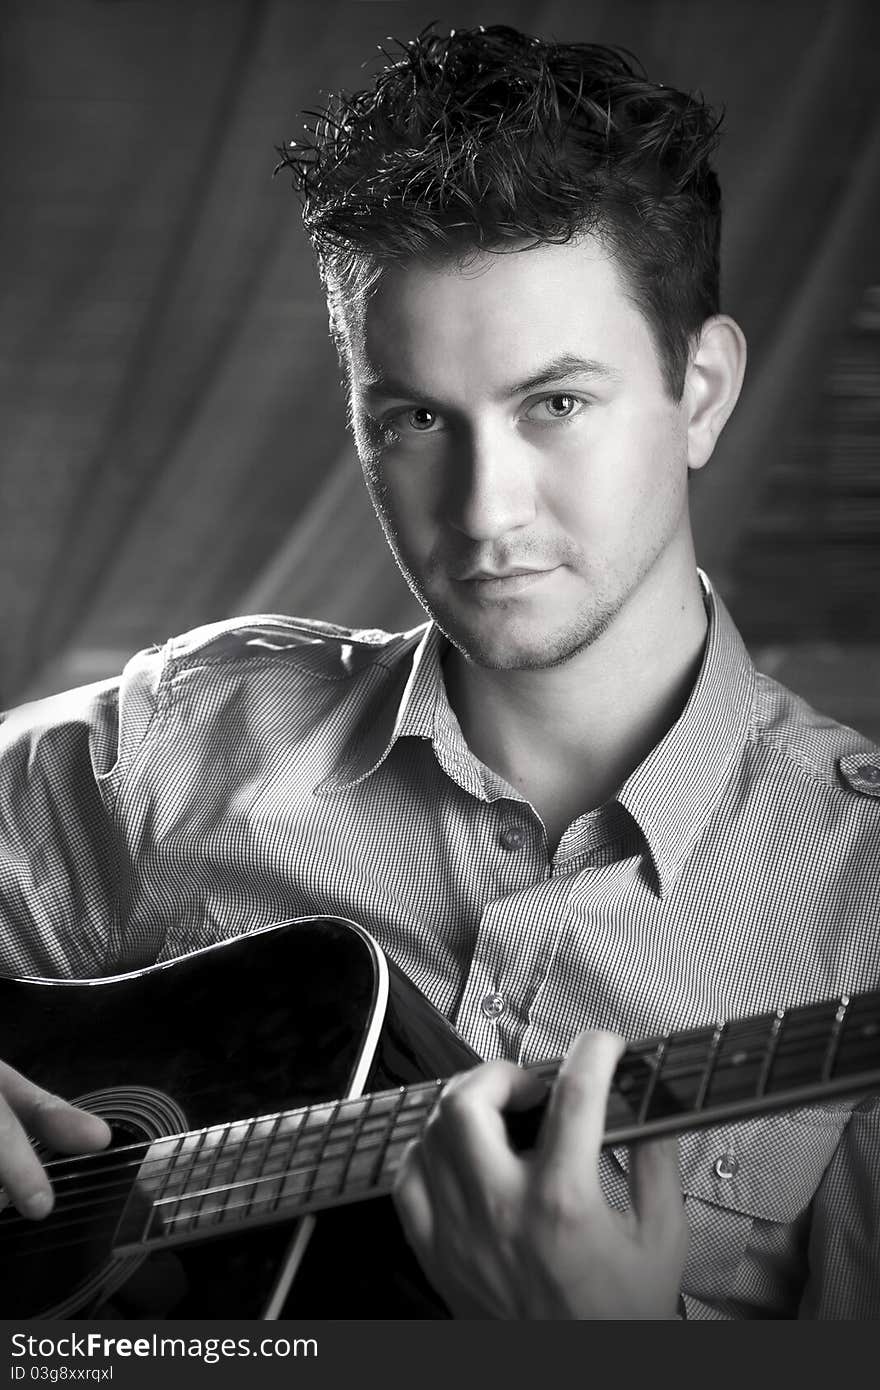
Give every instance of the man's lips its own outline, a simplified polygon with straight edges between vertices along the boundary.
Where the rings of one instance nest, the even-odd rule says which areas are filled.
[[[501,579],[526,574],[532,574],[545,573],[549,567],[513,566],[503,569],[475,568],[456,578],[462,582],[485,579]]]
[[[545,568],[516,567],[501,570],[491,570],[477,569],[453,578],[456,583],[465,586],[473,592],[486,596],[499,596],[510,595],[529,589],[557,571],[560,566],[552,566]]]

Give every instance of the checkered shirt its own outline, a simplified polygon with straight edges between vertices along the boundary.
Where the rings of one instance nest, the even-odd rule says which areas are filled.
[[[706,581],[709,633],[700,675],[680,719],[607,804],[574,820],[550,856],[541,820],[526,800],[470,753],[445,693],[441,664],[446,642],[431,624],[397,636],[275,616],[244,618],[205,627],[134,656],[120,678],[19,708],[0,727],[0,969],[6,974],[82,978],[136,969],[295,915],[339,915],[359,921],[481,1055],[526,1061],[561,1055],[580,1029],[600,1026],[634,1038],[880,987],[880,750],[757,673],[727,612]],[[856,1097],[697,1132],[682,1137],[682,1180],[692,1233],[682,1291],[688,1317],[880,1318],[880,1101]],[[605,1151],[601,1178],[612,1205],[627,1204],[627,1152]]]

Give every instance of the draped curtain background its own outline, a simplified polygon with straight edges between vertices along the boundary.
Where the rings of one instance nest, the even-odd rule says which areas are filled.
[[[317,277],[286,177],[271,179],[276,144],[295,137],[321,90],[362,85],[388,35],[408,38],[434,18],[446,27],[503,21],[544,36],[618,43],[635,51],[653,79],[702,92],[727,109],[718,166],[725,194],[724,307],[742,322],[750,342],[746,393],[708,469],[694,482],[693,501],[700,560],[715,577],[762,662],[838,714],[880,734],[873,694],[880,671],[880,565],[876,546],[880,301],[880,84],[880,8],[871,0],[654,0],[556,0],[552,3],[353,0],[7,0],[2,9],[0,132],[4,176],[0,270],[0,614],[0,706],[114,673],[133,650],[195,625],[243,611],[292,611],[354,625],[401,627],[422,617],[389,557],[359,480]]]

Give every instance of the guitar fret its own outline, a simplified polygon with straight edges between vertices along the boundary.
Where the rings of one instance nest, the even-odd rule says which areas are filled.
[[[179,1183],[175,1186],[179,1201],[170,1215],[175,1217],[180,1209],[180,1201],[184,1199],[190,1190],[197,1190],[203,1186],[203,1179],[199,1166],[203,1162],[206,1146],[209,1151],[209,1157],[204,1162],[205,1172],[211,1164],[210,1153],[216,1145],[208,1143],[209,1136],[217,1140],[216,1130],[204,1129],[199,1133],[197,1141],[190,1152],[186,1156],[186,1163],[180,1165]],[[162,1198],[163,1203],[168,1198]]]
[[[778,1009],[771,1023],[770,1036],[767,1043],[755,1093],[758,1098],[766,1094],[786,1015],[784,1009]]]
[[[282,1121],[274,1139],[264,1158],[261,1177],[280,1181],[291,1166],[298,1148],[300,1137],[307,1117],[303,1113],[290,1117],[282,1117]]]
[[[172,1176],[176,1173],[179,1158],[188,1135],[180,1135],[174,1142],[173,1151],[169,1156],[164,1167],[164,1172],[154,1197],[155,1200],[160,1200],[164,1197],[168,1190]],[[196,1143],[200,1142],[202,1135]]]
[[[291,1196],[291,1177],[295,1181],[309,1174],[310,1168],[298,1169],[290,1168],[294,1153],[298,1151],[300,1137],[304,1126],[299,1115],[295,1113],[272,1118],[269,1142],[273,1142],[273,1134],[285,1121],[296,1125],[293,1135],[285,1135],[284,1143],[276,1148],[285,1150],[287,1157],[276,1175],[270,1173],[267,1178],[261,1171],[237,1180],[232,1175],[241,1162],[241,1155],[224,1155],[224,1148],[242,1144],[241,1136],[252,1126],[250,1121],[228,1127],[215,1148],[210,1161],[199,1176],[201,1187],[190,1190],[177,1200],[177,1208],[168,1220],[177,1229],[185,1229],[187,1220],[192,1228],[242,1219],[250,1210],[257,1206],[274,1211],[280,1209],[283,1199]],[[227,1156],[230,1160],[230,1175],[223,1183],[216,1182],[223,1161]],[[292,1194],[301,1197],[301,1189]],[[266,1149],[266,1139],[260,1143]]]
[[[308,1108],[298,1129],[284,1169],[279,1176],[279,1185],[273,1208],[279,1211],[302,1207],[314,1181],[316,1169],[314,1158],[315,1150],[320,1148],[322,1137],[325,1132],[321,1117],[327,1107],[315,1105]]]
[[[767,1094],[771,1096],[794,1086],[817,1083],[821,1079],[823,1062],[827,1052],[827,1041],[834,1024],[834,1018],[838,1005],[835,1000],[828,1005],[823,1004],[802,1009],[787,1010],[781,1037],[775,1056]]]
[[[260,1141],[261,1149],[261,1154],[257,1164],[253,1188],[244,1213],[245,1218],[250,1212],[259,1189],[259,1183],[265,1179],[265,1165],[277,1136],[283,1118],[282,1114],[278,1114],[270,1124],[269,1131],[265,1138]]]
[[[373,1103],[373,1096],[367,1096],[360,1110],[347,1143],[345,1156],[337,1189],[336,1195],[342,1195],[348,1183],[357,1145],[364,1132],[365,1124]]]
[[[369,1181],[377,1187],[380,1181],[388,1148],[406,1098],[406,1088],[400,1087],[397,1093],[395,1104],[388,1118],[385,1128],[383,1137],[379,1145],[376,1156],[371,1168]]]
[[[374,1165],[374,1181],[377,1186],[388,1182],[398,1167],[403,1149],[411,1140],[420,1137],[445,1081],[437,1079],[428,1087],[420,1087],[415,1090],[401,1089],[399,1099]]]
[[[218,1151],[208,1175],[207,1185],[210,1190],[201,1201],[195,1220],[196,1225],[221,1224],[229,1218],[228,1193],[231,1188],[241,1186],[242,1182],[252,1183],[253,1178],[241,1176],[249,1145],[256,1123],[255,1117],[243,1123],[239,1122],[229,1126],[218,1147]],[[238,1218],[239,1212],[232,1212],[233,1219]]]
[[[839,1006],[835,1013],[834,1020],[830,1031],[828,1044],[822,1065],[822,1080],[828,1080],[832,1075],[837,1056],[850,1002],[849,997],[845,995],[840,998]]]
[[[341,1197],[357,1191],[359,1195],[368,1195],[383,1179],[383,1167],[390,1149],[401,1142],[408,1143],[420,1133],[423,1123],[421,1107],[414,1104],[402,1115],[403,1104],[407,1097],[403,1087],[396,1091],[370,1095],[357,1122],[357,1144],[346,1142],[344,1149],[344,1175],[334,1195]]]
[[[142,1187],[152,1196],[150,1223],[159,1225],[159,1231],[176,1230],[192,1215],[183,1205],[188,1199],[190,1191],[201,1183],[199,1168],[209,1138],[218,1138],[224,1126],[203,1129],[179,1136],[167,1163],[164,1174],[152,1193],[155,1182],[155,1173],[147,1170],[162,1164],[160,1147],[165,1141],[152,1145],[139,1175]]]
[[[277,1192],[271,1202],[271,1210],[278,1212],[282,1199],[285,1194],[285,1180],[291,1170],[294,1159],[298,1151],[301,1136],[306,1128],[312,1107],[308,1107],[299,1115],[297,1124],[292,1137],[286,1144],[286,1157],[279,1179]]]
[[[613,1126],[618,1116],[621,1123],[635,1119],[641,1111],[644,1092],[649,1080],[649,1071],[648,1066],[641,1054],[641,1049],[636,1045],[627,1048],[618,1063],[614,1078],[614,1083],[609,1099],[607,1120]]]
[[[210,1130],[204,1129],[186,1137],[174,1160],[172,1181],[165,1184],[162,1194],[155,1199],[154,1207],[158,1213],[161,1208],[162,1222],[171,1229],[175,1228],[182,1209],[182,1203],[185,1199],[189,1188],[198,1186],[197,1171]]]
[[[192,1219],[193,1228],[206,1224],[211,1224],[211,1217],[222,1221],[222,1206],[226,1199],[227,1191],[217,1191],[218,1186],[225,1186],[217,1181],[221,1174],[226,1150],[234,1130],[238,1126],[228,1126],[217,1136],[217,1140],[207,1166],[207,1170],[203,1182],[206,1192],[199,1198],[197,1207]],[[218,1202],[221,1209],[218,1213]]]
[[[244,1136],[239,1145],[239,1152],[232,1167],[231,1180],[234,1181],[239,1178],[244,1163],[248,1154],[248,1150],[254,1131],[257,1121],[255,1117],[248,1121]]]
[[[720,1042],[715,1064],[704,1101],[704,1108],[730,1103],[756,1094],[764,1063],[766,1033],[763,1028],[757,1029],[752,1021],[734,1021],[727,1022]]]
[[[872,1008],[870,995],[850,999],[841,1030],[834,1066],[834,1076],[852,1074],[870,1067],[880,1052],[880,1011],[875,1004]]]
[[[639,1122],[643,1123],[647,1120],[667,1051],[668,1043],[666,1039],[662,1039],[657,1045],[654,1056],[651,1061],[651,1071],[646,1089],[643,1095],[639,1112]]]
[[[139,1179],[143,1187],[147,1189],[152,1185],[152,1165],[161,1160],[164,1171],[160,1179],[156,1193],[152,1195],[151,1204],[146,1214],[141,1234],[140,1243],[144,1244],[162,1233],[162,1224],[158,1211],[158,1204],[166,1193],[179,1155],[188,1136],[184,1134],[175,1137],[171,1140],[161,1140],[149,1147],[140,1171]],[[171,1151],[167,1157],[157,1158],[156,1148],[170,1147]]]
[[[694,1103],[694,1111],[702,1111],[711,1083],[725,1031],[724,1023],[718,1023],[714,1028],[707,1051],[706,1062],[702,1071]]]
[[[332,1150],[333,1128],[337,1120],[342,1102],[336,1103],[331,1114],[325,1121],[317,1146],[317,1150],[310,1164],[310,1176],[304,1197],[306,1203],[312,1197],[320,1169],[330,1169],[334,1162],[338,1162],[341,1157],[344,1161],[345,1145],[341,1155],[335,1155]]]
[[[707,1073],[705,1055],[713,1036],[713,1030],[704,1028],[673,1034],[646,1047],[637,1046],[627,1050],[619,1065],[608,1106],[608,1120],[612,1127],[617,1123],[653,1121],[693,1111],[696,1107],[701,1088],[705,1086]]]
[[[201,1132],[200,1142],[182,1177],[182,1191],[174,1198],[164,1198],[155,1205],[167,1207],[170,1200],[174,1202],[174,1206],[165,1212],[166,1223],[174,1230],[194,1231],[201,1225],[208,1224],[208,1218],[216,1214],[217,1202],[210,1206],[205,1204],[214,1194],[213,1186],[216,1173],[229,1132],[229,1126],[214,1126]]]
[[[235,1183],[238,1189],[251,1186],[247,1207],[258,1203],[271,1204],[280,1194],[280,1184],[289,1165],[289,1157],[296,1144],[301,1124],[301,1116],[296,1112],[264,1117],[258,1120],[251,1140],[254,1162],[254,1171]]]

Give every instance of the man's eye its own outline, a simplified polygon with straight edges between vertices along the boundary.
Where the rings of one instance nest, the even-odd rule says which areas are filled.
[[[582,399],[566,393],[557,393],[532,404],[525,413],[528,419],[540,423],[558,420],[563,421],[579,415],[586,404]]]
[[[402,425],[416,432],[425,433],[435,429],[439,421],[438,414],[424,407],[418,407],[401,413],[391,422],[398,426]]]

